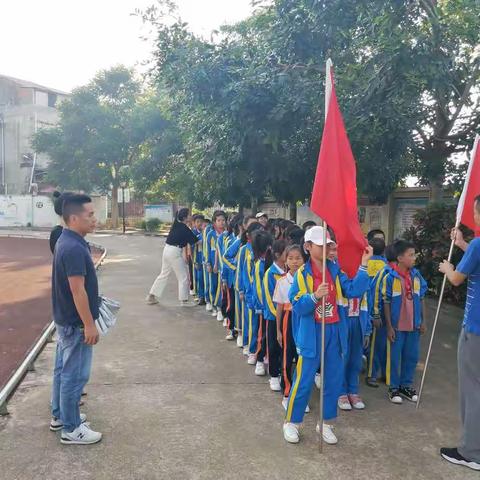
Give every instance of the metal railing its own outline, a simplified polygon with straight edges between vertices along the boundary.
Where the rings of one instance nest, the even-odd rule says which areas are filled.
[[[7,403],[23,379],[27,372],[34,370],[34,363],[36,359],[53,335],[55,328],[53,320],[44,330],[40,337],[29,351],[26,357],[9,379],[5,386],[0,391],[0,416],[8,415]],[[107,254],[106,248],[97,244],[89,242],[89,245],[104,252],[94,266],[98,269],[104,260]],[[9,234],[2,236],[22,238],[39,238],[29,235],[13,235]]]

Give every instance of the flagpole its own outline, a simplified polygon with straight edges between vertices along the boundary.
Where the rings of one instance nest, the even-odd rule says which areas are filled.
[[[319,453],[323,453],[323,427],[324,397],[324,374],[325,370],[324,366],[325,352],[325,317],[326,297],[322,297],[321,331],[321,344],[320,367],[320,378],[319,421]],[[326,121],[332,89],[332,83],[331,70],[333,66],[332,60],[328,58],[326,64],[325,104],[325,119]],[[322,282],[325,283],[326,276],[327,242],[327,225],[325,221],[323,221],[323,249],[322,272]]]
[[[431,335],[428,349],[422,376],[416,407],[417,411],[419,408],[423,390],[425,380],[429,362],[431,352],[437,324],[439,317],[445,289],[447,277],[444,273],[438,304],[437,307]],[[455,236],[451,242],[448,258],[448,262],[451,262],[452,255],[455,242]],[[457,221],[455,228],[456,230],[459,226],[459,222]]]

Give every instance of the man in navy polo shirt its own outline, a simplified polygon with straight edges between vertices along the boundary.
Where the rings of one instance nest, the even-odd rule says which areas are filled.
[[[93,345],[98,342],[99,336],[95,323],[99,313],[99,299],[96,272],[88,244],[84,237],[95,230],[96,220],[91,199],[87,195],[76,194],[66,197],[63,204],[63,216],[66,226],[56,244],[54,254],[52,277],[52,294],[53,314],[58,337],[54,372],[52,402],[52,418],[50,427],[52,431],[62,430],[60,443],[85,445],[99,442],[103,434],[93,431],[85,422],[87,417],[79,412],[79,403],[83,389],[89,379],[91,369]]]
[[[476,238],[469,244],[463,240],[463,236],[460,230],[454,229],[452,236],[455,240],[455,244],[466,252],[455,270],[449,262],[445,261],[440,264],[439,270],[446,275],[449,281],[455,286],[460,286],[468,277],[467,296],[463,322],[458,345],[458,364],[460,409],[463,432],[458,448],[441,448],[442,457],[454,464],[463,465],[475,470],[480,470],[480,238]],[[476,225],[480,227],[480,194],[474,201],[474,220]]]

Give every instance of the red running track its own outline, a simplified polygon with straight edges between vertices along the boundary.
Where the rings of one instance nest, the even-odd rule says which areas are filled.
[[[50,295],[51,267],[52,257],[47,240],[34,238],[24,238],[0,237],[0,388],[4,386],[8,380],[21,363],[31,348],[51,321],[51,299]],[[95,258],[99,258],[100,252],[91,250]]]

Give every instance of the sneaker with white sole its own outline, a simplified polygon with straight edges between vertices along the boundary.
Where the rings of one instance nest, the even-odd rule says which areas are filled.
[[[247,347],[243,347],[243,352],[242,352],[244,356],[248,356],[250,355],[249,348]]]
[[[189,293],[191,296],[195,295],[195,291],[191,289],[189,292]]]
[[[50,426],[50,430],[55,432],[61,430],[63,427],[63,423],[60,418],[54,417],[51,418]],[[80,413],[80,417],[81,423],[85,423],[87,419],[87,418],[86,414],[82,413]]]
[[[299,443],[300,438],[299,433],[299,429],[297,425],[293,423],[284,423],[283,427],[283,431],[284,439],[289,443]]]
[[[92,430],[83,423],[71,433],[62,431],[60,442],[67,445],[85,445],[94,444],[100,442],[102,438],[102,434],[100,432],[96,432]]]
[[[206,308],[205,306],[207,312],[211,312],[213,308],[211,304],[208,301],[206,304]]]
[[[322,433],[323,439],[327,444],[334,445],[338,443],[338,440],[335,434],[334,434],[332,426],[327,424],[323,423],[323,431]],[[316,430],[319,435],[320,433],[320,425],[321,424],[317,423]]]
[[[180,301],[180,306],[183,307],[196,307],[197,305],[197,304],[191,301],[187,300],[183,301]]]
[[[223,318],[223,327],[226,327],[224,328],[228,327],[228,320],[225,316],[225,318]]]
[[[320,390],[321,388],[321,375],[318,373],[316,373],[315,376],[315,382],[316,388]]]
[[[464,457],[459,453],[457,448],[441,448],[440,453],[443,458],[453,464],[465,466],[476,471],[480,471],[480,463],[473,461],[469,460]]]
[[[237,347],[242,348],[243,348],[243,341],[242,332],[238,332],[237,341]]]
[[[388,395],[391,402],[395,404],[402,404],[403,402],[403,400],[400,394],[400,390],[395,388],[390,388],[388,391]]]
[[[416,390],[410,387],[405,387],[401,386],[399,390],[401,396],[412,402],[416,403],[418,400],[418,396]]]
[[[310,409],[308,403],[305,409],[305,413],[310,413]]]
[[[148,294],[146,298],[146,303],[149,305],[154,305],[159,303],[159,302],[156,296],[152,294]]]
[[[263,376],[266,374],[265,367],[263,362],[256,362],[255,373],[255,375],[259,376]]]
[[[217,317],[217,311],[214,307],[211,312],[211,316],[213,317]]]
[[[248,357],[247,362],[249,365],[256,365],[257,361],[257,357],[256,354],[248,353]]]
[[[228,331],[230,332],[226,335],[225,339],[229,341],[231,341],[235,339],[235,338],[232,331]]]
[[[352,407],[357,410],[362,410],[366,408],[365,404],[362,399],[358,394],[348,394],[348,399]]]
[[[278,377],[271,377],[269,380],[270,389],[275,392],[283,390],[281,388],[280,378]]]
[[[338,407],[339,409],[344,411],[348,411],[352,410],[352,406],[347,395],[341,395],[338,399]]]
[[[217,317],[217,321],[222,322],[224,321],[224,318],[222,313],[221,310],[218,310],[216,317]],[[226,326],[225,324],[224,326]]]

